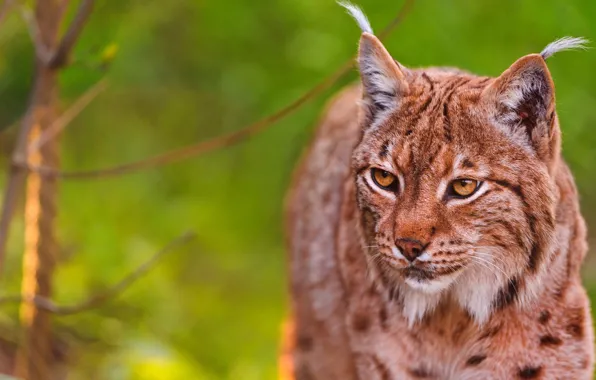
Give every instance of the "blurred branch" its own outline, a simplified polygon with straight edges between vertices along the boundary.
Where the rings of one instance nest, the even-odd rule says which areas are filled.
[[[222,148],[230,146],[243,141],[252,136],[265,130],[278,121],[284,118],[316,96],[330,87],[353,67],[351,61],[294,102],[279,111],[240,130],[219,136],[212,139],[169,151],[161,154],[137,161],[109,168],[92,171],[70,172],[62,172],[51,167],[30,165],[25,162],[16,163],[42,175],[50,177],[87,179],[92,178],[101,178],[129,173],[148,168],[161,166]]]
[[[47,142],[61,132],[66,127],[103,91],[107,88],[107,80],[104,78],[99,81],[89,89],[82,95],[57,119],[47,129],[42,132],[40,136],[29,145],[28,152],[30,154],[36,151],[40,148]]]
[[[108,289],[92,296],[83,301],[73,305],[58,305],[51,300],[43,297],[35,297],[25,298],[19,295],[0,297],[0,304],[25,302],[34,304],[35,306],[48,312],[60,315],[69,315],[85,311],[99,307],[106,302],[117,297],[143,276],[149,272],[163,256],[177,248],[186,244],[197,236],[194,232],[189,231],[185,233],[173,240],[133,271],[127,275],[119,282]]]
[[[0,273],[3,265],[6,246],[12,218],[19,194],[21,194],[27,174],[20,163],[26,163],[28,154],[27,144],[29,135],[35,123],[36,115],[35,105],[39,100],[35,94],[44,87],[44,81],[38,77],[34,84],[33,95],[30,99],[27,112],[21,124],[12,157],[12,162],[9,169],[9,177],[5,188],[0,217]],[[35,49],[39,69],[43,72],[43,77],[59,68],[65,63],[93,8],[94,0],[82,0],[75,18],[53,54],[43,41],[38,23],[32,11],[21,0],[18,5],[21,15],[26,24]],[[46,136],[42,135],[34,144],[37,150],[65,127],[67,118],[73,119],[80,110],[75,107],[70,114],[66,112],[63,117],[57,120],[58,125],[54,128],[55,132],[49,130]],[[70,0],[63,0],[59,12],[59,18],[63,17]],[[9,8],[16,0],[6,0],[2,8]],[[89,98],[93,99],[93,91],[89,96],[79,100],[83,103]],[[100,88],[95,90],[99,92]]]
[[[57,68],[65,66],[68,62],[69,57],[89,17],[93,11],[95,0],[81,0],[81,2],[74,18],[59,44],[57,49],[53,54],[48,64],[52,68]]]
[[[51,58],[52,54],[41,38],[39,27],[35,18],[32,11],[24,4],[19,4],[21,16],[27,26],[28,31],[31,39],[34,46],[36,55],[38,59],[42,62],[48,62]]]
[[[353,66],[353,59],[351,59],[309,91],[293,102],[271,115],[239,130],[204,141],[189,145],[150,157],[136,161],[107,168],[88,171],[78,171],[64,172],[52,167],[44,166],[28,165],[24,160],[15,164],[45,176],[69,179],[98,179],[126,174],[146,169],[162,166],[222,148],[228,147],[246,140],[256,134],[263,132],[279,121],[291,114],[332,86],[349,73]],[[411,10],[414,0],[406,0],[395,17],[386,28],[379,33],[379,38],[385,38],[399,25]]]
[[[414,4],[415,0],[405,0],[402,6],[392,21],[378,34],[378,38],[383,39],[387,37],[390,33],[394,31],[397,26],[403,22],[404,18],[408,15],[412,8]]]

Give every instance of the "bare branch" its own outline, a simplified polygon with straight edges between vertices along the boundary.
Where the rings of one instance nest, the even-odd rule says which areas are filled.
[[[40,297],[23,298],[19,295],[0,297],[0,304],[27,302],[32,303],[40,309],[59,315],[69,315],[82,312],[99,307],[106,302],[117,297],[143,276],[149,272],[164,255],[181,246],[186,244],[196,237],[195,233],[189,231],[178,237],[169,243],[133,271],[126,276],[119,282],[108,289],[73,305],[59,305],[46,298]]]
[[[396,27],[402,23],[405,18],[411,11],[415,1],[413,0],[405,0],[397,14],[394,18],[378,35],[378,39],[383,39],[387,37],[390,33],[394,31]]]
[[[35,18],[32,11],[24,4],[20,4],[20,10],[21,16],[27,26],[28,31],[31,39],[34,46],[36,55],[39,60],[46,63],[50,61],[52,55],[50,51],[41,38],[39,27]]]
[[[82,95],[58,118],[35,140],[29,145],[28,152],[30,154],[36,151],[46,143],[57,135],[66,127],[103,91],[107,88],[107,79],[102,79],[90,88]]]
[[[52,56],[49,62],[49,66],[53,68],[57,68],[65,66],[68,62],[69,57],[86,23],[94,8],[95,0],[82,0],[75,16],[67,31],[60,42],[57,49]]]
[[[0,272],[2,267],[12,217],[18,196],[21,192],[26,172],[19,166],[18,162],[26,162],[27,153],[33,152],[37,150],[58,133],[87,106],[90,101],[105,88],[105,81],[100,81],[85,94],[74,103],[72,107],[68,110],[58,119],[27,149],[27,137],[32,126],[32,112],[29,108],[28,115],[23,119],[13,156],[13,162],[10,168],[10,173],[4,195],[0,217]],[[20,13],[27,26],[29,33],[34,45],[36,54],[39,61],[47,64],[56,59],[60,54],[69,53],[93,8],[93,0],[83,0],[75,19],[53,56],[42,40],[38,24],[31,10],[24,4],[19,4]],[[6,0],[0,11],[0,22],[6,13],[16,0]],[[67,7],[69,0],[64,0],[59,13],[63,14]]]
[[[332,86],[347,74],[354,67],[352,58],[336,71],[295,101],[275,113],[241,129],[209,140],[189,145],[147,158],[132,162],[123,164],[108,168],[88,171],[78,171],[64,172],[52,167],[29,165],[24,161],[15,162],[15,164],[45,176],[67,179],[98,179],[126,174],[146,169],[159,167],[222,148],[228,147],[246,140],[254,135],[264,131],[302,106],[313,99]],[[406,0],[399,12],[391,22],[379,35],[383,37],[387,36],[401,23],[412,7],[414,0]]]
[[[22,161],[16,164],[46,176],[51,177],[85,179],[96,179],[129,173],[144,169],[161,166],[236,144],[246,139],[265,130],[278,121],[289,115],[301,106],[334,84],[337,80],[345,75],[352,67],[351,60],[349,63],[294,102],[270,116],[239,130],[204,141],[141,160],[109,168],[92,171],[70,172],[64,172],[45,166],[30,165]]]

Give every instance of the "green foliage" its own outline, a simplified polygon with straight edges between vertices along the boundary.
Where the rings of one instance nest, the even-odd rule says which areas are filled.
[[[56,326],[77,346],[74,379],[215,379],[246,380],[275,378],[279,330],[286,311],[286,275],[282,215],[283,196],[298,156],[310,138],[325,99],[318,99],[275,127],[244,144],[162,168],[100,181],[64,181],[61,186],[59,228],[62,256],[56,280],[56,301],[70,304],[117,281],[164,244],[189,228],[200,235],[196,244],[169,254],[156,269],[123,295],[99,310],[55,319]],[[70,125],[62,139],[63,167],[70,169],[91,169],[132,160],[236,129],[273,112],[305,92],[355,53],[359,32],[353,21],[331,0],[194,1],[121,0],[100,2],[74,54],[74,65],[60,77],[65,107],[104,74],[111,86]],[[496,76],[520,56],[540,51],[546,44],[563,35],[584,36],[596,42],[596,1],[530,0],[439,1],[418,0],[412,12],[387,41],[388,49],[406,66],[449,65]],[[583,198],[583,209],[589,220],[596,221],[596,184],[593,166],[596,159],[596,51],[561,53],[548,61],[557,85],[558,109],[563,128],[566,156],[574,170]],[[23,114],[31,81],[33,55],[26,29],[16,13],[11,15],[0,28],[0,125],[8,126]],[[22,220],[16,219],[1,287],[4,294],[18,290],[22,244]],[[398,10],[402,1],[360,0],[375,29],[380,30]],[[0,139],[4,162],[14,137],[14,128],[4,131]],[[15,318],[17,309],[4,306],[3,312]],[[587,263],[588,273],[594,273],[594,264]]]

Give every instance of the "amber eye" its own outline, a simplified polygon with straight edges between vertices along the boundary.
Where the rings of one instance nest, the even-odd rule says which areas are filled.
[[[452,182],[449,189],[450,195],[457,197],[464,198],[469,196],[475,193],[479,186],[479,182],[475,180],[469,179],[457,179]]]
[[[386,171],[381,169],[373,168],[371,171],[371,176],[375,184],[381,188],[385,190],[393,191],[397,191],[398,186],[398,182],[396,176]]]

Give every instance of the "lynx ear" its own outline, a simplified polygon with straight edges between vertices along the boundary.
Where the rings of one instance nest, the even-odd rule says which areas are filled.
[[[367,114],[371,122],[377,119],[382,112],[396,108],[399,99],[408,89],[404,70],[391,56],[380,41],[374,35],[364,32],[360,40],[358,61],[364,93],[363,96]]]
[[[348,2],[339,2],[357,22],[363,33],[360,40],[358,61],[364,93],[363,97],[366,116],[368,124],[371,124],[380,117],[383,112],[394,109],[398,103],[399,96],[405,92],[408,87],[405,77],[406,72],[391,56],[378,38],[373,35],[373,31],[367,18],[360,8]]]
[[[553,142],[553,138],[558,140],[559,131],[555,121],[555,96],[554,85],[550,73],[542,56],[538,54],[533,54],[522,57],[502,74],[484,91],[483,96],[493,108],[497,123],[504,128],[504,132],[511,136],[515,141],[525,146],[529,146],[537,152],[539,156],[552,155],[552,149],[559,141]]]

